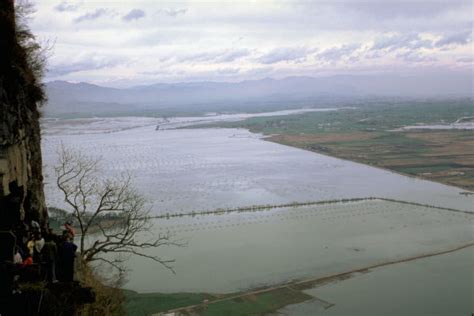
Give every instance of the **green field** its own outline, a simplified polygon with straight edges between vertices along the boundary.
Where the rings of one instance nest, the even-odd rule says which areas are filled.
[[[287,305],[298,303],[314,298],[298,290],[293,290],[285,287],[259,293],[246,295],[226,295],[221,298],[210,294],[188,293],[164,294],[158,293],[142,294],[131,291],[124,291],[126,298],[125,308],[127,315],[137,316],[169,311],[174,309],[183,308],[180,312],[184,315],[205,315],[209,316],[232,315],[263,315],[277,310]],[[194,304],[199,306],[192,307]]]
[[[162,312],[181,307],[193,305],[202,303],[204,300],[214,298],[214,296],[208,294],[194,293],[184,293],[170,294],[152,293],[148,294],[144,293],[139,293],[132,291],[126,290],[124,291],[126,299],[125,307],[127,315],[139,316],[144,315],[149,315],[155,313]]]
[[[234,295],[226,295],[221,298],[207,294],[182,293],[172,294],[162,294],[158,293],[142,294],[130,291],[125,291],[126,301],[125,307],[127,315],[150,315],[155,313],[164,312],[175,309],[182,308],[180,311],[181,315],[197,315],[216,316],[227,315],[231,316],[258,315],[265,315],[275,311],[287,305],[299,303],[314,298],[298,290],[294,290],[287,287],[272,289],[261,293]]]

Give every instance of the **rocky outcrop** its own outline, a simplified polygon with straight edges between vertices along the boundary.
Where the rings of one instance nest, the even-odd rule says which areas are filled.
[[[28,41],[28,35],[23,33],[15,23],[13,0],[0,1],[0,145],[0,230],[9,230],[15,225],[23,221],[28,223],[33,219],[44,225],[47,220],[47,215],[43,190],[42,163],[40,141],[39,111],[38,106],[43,100],[43,95],[41,87],[32,64],[34,47],[23,45],[22,40]]]
[[[76,282],[44,283],[44,265],[41,261],[35,262],[30,266],[24,267],[13,262],[14,248],[24,244],[25,228],[33,219],[45,228],[48,218],[43,189],[42,164],[39,119],[40,115],[38,107],[45,99],[39,78],[42,68],[41,55],[38,55],[38,47],[28,29],[16,24],[13,0],[0,0],[0,315],[79,315],[85,304],[95,302],[95,294],[93,290]],[[36,276],[28,279],[27,275]]]

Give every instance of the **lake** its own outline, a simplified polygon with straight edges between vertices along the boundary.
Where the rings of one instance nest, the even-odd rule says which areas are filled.
[[[186,247],[164,247],[152,252],[166,259],[175,259],[173,266],[176,271],[175,275],[151,262],[137,257],[131,258],[128,264],[133,270],[129,276],[128,288],[144,292],[196,292],[229,293],[264,286],[284,283],[292,280],[326,276],[362,268],[372,265],[451,248],[473,241],[474,219],[472,215],[392,202],[373,200],[373,201],[341,203],[292,208],[281,208],[263,211],[198,216],[156,220],[155,226],[159,232],[171,232],[177,239],[188,242]]]
[[[76,121],[72,126],[64,125],[53,133],[48,133],[48,124],[44,124],[43,147],[43,156],[45,167],[46,194],[49,206],[63,206],[61,193],[55,187],[52,169],[56,161],[56,152],[59,145],[63,143],[93,157],[101,157],[104,176],[115,175],[128,171],[134,174],[137,188],[154,202],[154,212],[158,214],[186,212],[262,204],[278,204],[298,201],[311,201],[374,196],[391,198],[454,208],[471,211],[474,197],[460,195],[461,189],[401,175],[364,165],[265,141],[259,135],[240,129],[155,130],[155,125],[146,118],[146,126],[134,127],[144,122],[140,117],[120,124],[114,119],[110,120],[111,130],[107,129],[107,120],[101,120],[101,129],[94,133],[87,129],[89,120],[82,120],[78,129]]]
[[[49,206],[63,207],[62,196],[55,187],[52,169],[56,160],[56,149],[62,143],[102,160],[103,176],[113,176],[125,171],[132,172],[136,186],[153,204],[153,213],[157,215],[195,212],[255,205],[354,198],[381,197],[451,208],[473,212],[474,196],[459,194],[464,191],[457,188],[406,176],[380,169],[266,141],[261,136],[242,129],[174,129],[156,130],[156,125],[163,121],[149,118],[135,118],[117,119],[48,121],[43,124],[43,151],[47,202]],[[432,208],[377,200],[363,202],[292,208],[283,208],[260,212],[175,218],[155,221],[155,231],[172,231],[179,238],[188,242],[188,247],[156,249],[159,254],[176,260],[175,267],[178,275],[172,275],[168,270],[140,258],[133,258],[128,262],[131,270],[126,287],[136,290],[168,292],[185,291],[231,292],[263,285],[276,284],[293,279],[320,276],[394,259],[456,246],[473,240],[473,224],[471,215]]]
[[[308,315],[338,316],[353,315],[377,315],[396,316],[400,315],[413,316],[461,316],[470,315],[474,309],[474,246],[448,254],[404,263],[377,269],[369,273],[358,275],[350,279],[305,291],[316,299],[304,303],[288,306],[278,311],[277,315],[303,316]]]

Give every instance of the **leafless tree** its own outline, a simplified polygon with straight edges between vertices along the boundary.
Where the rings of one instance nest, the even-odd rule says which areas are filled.
[[[100,261],[104,262],[123,272],[124,256],[133,255],[144,257],[159,263],[174,272],[171,264],[175,260],[168,260],[146,253],[147,249],[168,245],[175,246],[183,246],[183,243],[175,241],[169,233],[156,235],[149,239],[145,239],[145,235],[151,233],[150,208],[144,197],[137,192],[132,183],[130,175],[126,174],[116,178],[103,179],[99,177],[99,161],[62,145],[59,150],[59,159],[55,170],[57,186],[64,195],[65,202],[73,210],[73,216],[77,222],[80,234],[79,251],[82,258],[85,262]]]

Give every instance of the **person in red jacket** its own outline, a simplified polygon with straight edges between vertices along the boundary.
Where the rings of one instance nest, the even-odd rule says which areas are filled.
[[[33,259],[31,255],[27,255],[27,257],[23,260],[22,267],[24,267],[29,266],[33,264]]]

